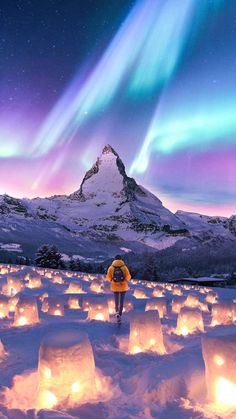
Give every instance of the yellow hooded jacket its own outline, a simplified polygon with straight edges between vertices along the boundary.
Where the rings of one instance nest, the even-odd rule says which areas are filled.
[[[126,291],[129,289],[128,284],[128,282],[131,278],[130,272],[124,263],[123,260],[119,259],[115,260],[114,260],[111,265],[108,269],[106,279],[110,281],[111,283],[111,289],[113,292],[120,291]],[[114,268],[116,267],[120,267],[124,275],[124,281],[120,282],[115,282],[112,280],[114,273]]]

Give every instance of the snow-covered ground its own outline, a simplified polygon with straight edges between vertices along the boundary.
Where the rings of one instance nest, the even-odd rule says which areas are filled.
[[[0,295],[0,317],[6,315],[6,306],[12,310],[18,299],[9,297],[21,286],[21,291],[15,296],[20,298],[14,312],[19,314],[18,320],[12,311],[0,321],[0,362],[0,418],[18,419],[51,418],[109,419],[164,418],[169,419],[236,418],[236,366],[235,362],[236,342],[232,352],[232,358],[219,363],[221,368],[220,376],[227,380],[229,372],[224,366],[232,361],[230,369],[235,379],[226,389],[227,397],[220,397],[218,404],[208,399],[201,343],[202,336],[218,336],[224,343],[227,335],[233,335],[236,340],[236,307],[232,300],[236,300],[236,289],[214,289],[187,285],[158,284],[132,280],[126,299],[126,307],[121,326],[117,324],[111,312],[109,321],[89,320],[97,309],[96,317],[100,319],[108,313],[99,309],[108,303],[112,312],[112,294],[109,290],[109,284],[100,276],[34,268],[6,267],[2,265],[0,273],[1,294],[8,295],[7,299]],[[73,394],[60,400],[51,392],[49,397],[39,401],[39,392],[42,385],[42,377],[38,371],[39,349],[45,336],[57,333],[60,342],[60,332],[65,330],[80,333],[86,332],[92,347],[96,367],[94,382],[84,394],[78,383],[71,386]],[[155,302],[168,310],[161,320],[164,348],[164,354],[161,348],[162,334],[150,339],[150,333],[158,333],[158,319],[157,310],[153,332],[146,323],[144,340],[133,347],[130,337],[130,324],[134,324],[134,315],[142,312],[145,317],[145,305]],[[69,371],[63,356],[63,343],[59,358],[55,356],[55,365],[51,366],[52,372],[47,370],[46,379],[48,387],[53,379],[60,387],[57,391],[61,392],[60,374],[77,374],[81,383],[85,373],[90,367],[90,359],[85,351],[83,362],[85,367],[80,369],[77,362],[73,366],[73,356],[70,357],[70,366]],[[191,314],[192,306],[196,307],[197,313],[203,316],[204,332],[200,331],[203,325],[198,322],[197,326],[200,330],[192,334],[188,334],[188,327],[193,327],[194,319],[184,326],[173,309],[178,311],[177,304],[189,305]],[[29,301],[26,297],[31,298],[36,297],[39,315],[39,322],[32,325],[16,326],[27,322],[27,307],[23,313],[19,302]],[[216,300],[226,303],[226,311],[220,317],[214,310]],[[215,356],[221,361],[221,348],[217,347]],[[148,340],[153,350],[142,351]],[[141,317],[137,327],[141,327],[143,321]],[[214,324],[223,322],[228,324],[211,325],[213,319]],[[228,399],[231,390],[233,401]],[[138,335],[132,328],[131,334]],[[73,304],[74,309],[69,308],[69,304]],[[154,297],[153,293],[162,297]],[[212,306],[214,315],[212,320]],[[142,334],[141,328],[138,333]]]

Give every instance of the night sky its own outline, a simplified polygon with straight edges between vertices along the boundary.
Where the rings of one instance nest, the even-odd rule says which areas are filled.
[[[72,192],[78,188],[85,171],[91,167],[105,144],[111,144],[125,163],[128,174],[157,195],[170,210],[182,209],[213,215],[232,215],[236,211],[236,0],[142,0],[138,1],[118,0],[0,0],[0,192],[19,197],[47,196]]]

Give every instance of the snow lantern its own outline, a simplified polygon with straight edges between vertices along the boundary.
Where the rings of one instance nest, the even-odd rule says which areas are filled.
[[[44,299],[41,310],[44,312],[46,312],[50,315],[59,316],[64,316],[64,301],[56,297],[49,297]]]
[[[215,304],[212,307],[212,319],[211,326],[222,325],[224,325],[229,324],[233,322],[233,305],[232,301],[222,301]]]
[[[145,311],[154,310],[158,310],[159,316],[161,318],[165,317],[167,314],[167,306],[166,299],[164,298],[152,298],[147,302],[145,307]]]
[[[212,304],[216,304],[218,300],[218,296],[216,292],[215,291],[212,291],[208,292],[205,298],[206,302]]]
[[[1,264],[0,273],[2,275],[8,274],[9,270],[8,267],[2,266]]]
[[[93,351],[87,334],[75,329],[66,329],[60,331],[56,331],[49,334],[44,338],[40,346],[39,354],[38,371],[39,384],[38,391],[38,408],[51,408],[63,402],[70,404],[79,402],[88,395],[92,395],[96,386],[95,379],[95,365]]]
[[[22,290],[23,286],[20,278],[12,275],[8,275],[7,278],[7,285],[6,289],[7,291],[7,295],[12,296],[13,296]]]
[[[79,297],[77,296],[70,296],[68,299],[68,308],[71,309],[78,309],[82,308],[80,306]]]
[[[197,308],[198,307],[200,302],[198,296],[194,294],[188,294],[188,296],[187,297],[184,305],[187,307],[193,308]]]
[[[69,286],[65,291],[66,294],[78,294],[85,293],[85,291],[84,291],[81,283],[79,282],[73,281],[71,282],[70,282]]]
[[[49,279],[53,278],[51,277],[53,276],[51,271],[46,270],[45,273],[45,277]]]
[[[34,274],[30,274],[28,281],[28,283],[27,287],[32,289],[35,288],[40,288],[42,285],[41,276],[35,273]]]
[[[172,312],[176,314],[178,314],[183,306],[184,306],[186,298],[186,297],[182,296],[184,297],[179,296],[178,297],[174,297],[172,300],[171,306],[172,308]]]
[[[165,349],[163,339],[162,329],[159,316],[157,311],[147,311],[143,313],[136,312],[131,315],[130,322],[129,350],[130,354],[135,354],[141,352],[152,351],[156,352],[160,354],[165,354]]]
[[[179,287],[174,287],[172,291],[172,294],[175,295],[181,296],[183,293],[181,288]]]
[[[222,411],[232,410],[236,410],[236,335],[230,336],[206,336],[202,337],[202,350],[205,367],[205,376],[209,401],[213,403],[214,407]]]
[[[54,274],[56,275],[53,275],[52,280],[51,282],[55,284],[64,284],[64,280],[62,276],[63,275],[58,274]]]
[[[165,294],[165,290],[163,288],[159,287],[155,287],[155,289],[153,291],[152,296],[155,297],[163,297]]]
[[[204,332],[204,325],[201,311],[198,309],[186,307],[182,307],[179,314],[178,313],[177,326],[176,333],[180,335],[187,336],[185,335],[191,334],[198,331],[203,332]]]
[[[135,298],[140,299],[145,299],[149,298],[146,294],[145,290],[144,289],[140,287],[136,287],[134,290],[133,295]]]
[[[94,320],[105,321],[109,321],[109,309],[107,300],[101,300],[95,299],[97,300],[91,300],[89,305],[88,312],[88,320]]]
[[[89,288],[90,288],[90,291],[97,293],[103,293],[102,284],[100,281],[97,281],[93,280],[93,282],[91,284]]]
[[[20,297],[18,302],[15,308],[14,321],[14,326],[21,326],[32,325],[39,322],[38,313],[38,309],[36,299],[33,297]]]
[[[0,319],[2,319],[8,317],[9,311],[9,301],[7,297],[3,295],[0,295]]]

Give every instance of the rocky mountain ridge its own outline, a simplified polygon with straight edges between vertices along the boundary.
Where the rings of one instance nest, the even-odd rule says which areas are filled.
[[[117,252],[141,252],[145,250],[161,250],[174,245],[177,241],[200,240],[204,241],[222,237],[232,240],[236,239],[236,215],[229,218],[223,217],[213,217],[179,211],[175,214],[164,207],[158,198],[140,185],[126,174],[125,167],[118,154],[110,145],[106,145],[94,165],[85,175],[78,190],[69,195],[58,195],[48,198],[18,199],[5,195],[0,196],[0,243],[19,243],[22,247],[22,252],[26,252],[30,247],[34,252],[38,246],[44,243],[54,243],[67,254],[88,258],[89,254],[98,259],[103,259]]]

